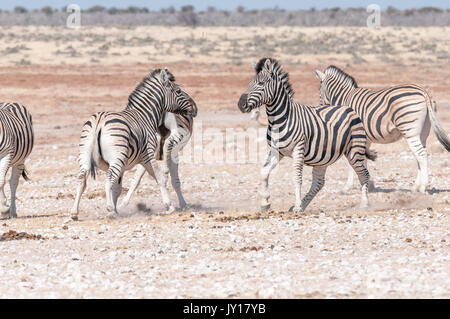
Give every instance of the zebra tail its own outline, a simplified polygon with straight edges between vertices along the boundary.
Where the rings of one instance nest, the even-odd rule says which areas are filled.
[[[437,138],[447,151],[450,152],[450,142],[448,138],[447,133],[445,132],[436,116],[436,112],[435,111],[436,107],[436,103],[434,100],[434,107],[433,107],[431,98],[427,93],[426,96],[426,102],[431,123],[434,132]]]
[[[371,149],[366,148],[366,152],[365,154],[367,158],[368,159],[372,161],[375,161],[377,157],[377,153],[374,151],[369,150]]]
[[[25,181],[29,181],[30,179],[28,175],[28,172],[25,167],[24,170],[22,172],[22,177],[23,177]]]
[[[95,160],[94,162],[93,158],[91,158],[90,167],[90,172],[91,176],[95,181],[96,177],[96,173]]]
[[[160,137],[159,142],[156,149],[155,154],[156,160],[163,160],[164,154],[164,145],[167,138],[170,134],[171,133],[169,129],[168,129],[163,125],[161,125],[158,129],[158,133]]]
[[[164,145],[165,139],[162,135],[157,146],[156,153],[156,160],[163,160],[164,150]]]
[[[101,127],[98,131],[98,132],[94,138],[93,137],[92,145],[90,151],[90,172],[91,176],[95,181],[96,177],[96,163],[95,158],[97,158],[102,155],[101,154],[100,142],[101,132]]]

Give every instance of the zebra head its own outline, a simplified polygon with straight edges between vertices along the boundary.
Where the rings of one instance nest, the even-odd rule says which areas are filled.
[[[195,117],[198,111],[197,106],[193,99],[175,83],[175,79],[173,75],[169,72],[167,68],[162,69],[164,70],[159,70],[155,75],[159,82],[161,86],[164,97],[162,100],[164,101],[163,106],[164,111],[179,114],[187,114]]]
[[[318,70],[315,70],[315,75],[319,78],[320,82],[319,88],[320,98],[320,105],[340,105],[350,91],[358,87],[356,82],[353,77],[352,77],[337,67],[331,65],[326,69],[324,73]]]
[[[327,88],[326,81],[326,75],[322,72],[318,70],[315,70],[315,73],[318,78],[319,78],[320,82],[319,87],[320,101],[320,105],[330,105],[330,101],[328,93],[329,92]]]
[[[276,97],[277,92],[285,86],[288,90],[288,94],[292,96],[293,92],[290,88],[287,73],[283,72],[279,64],[275,59],[269,58],[262,58],[255,66],[256,75],[251,80],[246,91],[241,96],[238,102],[238,106],[241,111],[247,113],[259,107],[264,104],[270,105]]]

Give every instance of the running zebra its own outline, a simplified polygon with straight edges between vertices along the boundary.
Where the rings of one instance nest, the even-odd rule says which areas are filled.
[[[431,96],[422,88],[413,84],[400,85],[377,91],[358,87],[354,78],[335,66],[329,66],[324,73],[316,70],[316,74],[320,80],[320,105],[341,105],[353,108],[361,119],[370,143],[388,144],[396,141],[403,137],[407,142],[418,163],[418,172],[413,190],[425,193],[428,183],[428,162],[426,148],[426,140],[432,127],[440,143],[450,152],[450,142],[435,114],[436,110],[435,101],[433,108]],[[353,185],[353,174],[350,170],[346,190]]]
[[[260,108],[256,108],[252,110],[250,114],[250,119],[255,121],[262,126],[268,126],[269,124],[267,118],[263,117],[262,117],[260,113],[261,113]]]
[[[0,103],[0,138],[1,136],[0,147],[0,212],[3,217],[13,218],[17,217],[16,210],[15,196],[19,181],[21,175],[26,181],[28,179],[24,163],[27,157],[32,151],[34,143],[34,136],[32,124],[32,117],[25,107],[16,103]],[[6,198],[4,190],[6,175],[10,167],[12,167],[10,182],[11,202],[9,207],[7,204]]]
[[[280,159],[286,156],[293,158],[295,191],[296,200],[293,211],[304,211],[314,197],[324,185],[326,168],[337,160],[341,155],[345,155],[358,176],[362,186],[362,207],[368,207],[368,193],[369,173],[365,166],[365,157],[375,161],[376,156],[366,148],[366,136],[361,121],[352,109],[331,106],[315,107],[301,105],[293,100],[294,92],[289,82],[288,74],[282,70],[280,64],[273,58],[262,58],[255,67],[256,74],[250,82],[246,91],[241,97],[238,103],[239,109],[243,112],[248,112],[265,104],[269,124],[267,132],[267,141],[271,148],[261,172],[262,182],[262,199],[261,206],[264,211],[270,208],[269,199],[268,181],[270,173],[278,163]],[[313,178],[310,190],[302,200],[301,195],[302,173],[304,164],[308,165],[313,167]]]
[[[186,207],[186,203],[181,191],[181,186],[178,171],[178,154],[188,142],[192,134],[193,126],[193,117],[188,114],[175,114],[166,112],[163,115],[162,125],[158,129],[159,142],[155,157],[159,160],[163,160],[163,171],[166,175],[170,173],[171,179],[171,183],[176,192],[180,209],[184,209]],[[127,206],[133,194],[139,185],[142,178],[146,171],[145,167],[139,165],[137,169],[131,185],[121,205],[123,207]]]
[[[95,114],[84,124],[80,140],[80,149],[79,162],[80,166],[79,183],[74,205],[71,211],[72,220],[78,220],[78,209],[81,196],[85,189],[87,176],[89,172],[94,179],[97,167],[107,172],[105,189],[107,205],[108,217],[117,217],[117,200],[122,190],[122,179],[124,171],[130,169],[137,164],[143,165],[149,174],[155,178],[160,188],[163,200],[168,212],[172,212],[174,208],[170,200],[166,187],[166,177],[160,170],[155,157],[155,151],[157,147],[157,129],[161,123],[163,112],[186,113],[196,117],[197,107],[195,103],[175,82],[174,76],[166,69],[156,69],[139,84],[129,97],[127,106],[122,112],[100,112]]]

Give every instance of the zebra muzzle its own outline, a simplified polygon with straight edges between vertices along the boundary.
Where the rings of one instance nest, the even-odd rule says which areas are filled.
[[[191,112],[190,112],[192,117],[196,117],[198,110],[197,106],[195,102],[191,97],[189,100],[191,104]]]
[[[247,94],[242,94],[238,102],[238,106],[242,113],[243,112],[248,112],[247,104],[247,100],[248,96]]]

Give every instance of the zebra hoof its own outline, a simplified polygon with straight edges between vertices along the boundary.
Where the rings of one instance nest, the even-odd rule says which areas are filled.
[[[412,187],[412,192],[416,192],[424,194],[426,193],[426,186],[422,185],[414,185],[413,189]]]
[[[175,211],[175,207],[171,205],[166,211],[166,214],[170,214],[174,212]]]
[[[6,213],[2,213],[0,214],[2,218],[3,219],[10,219],[11,217],[9,213],[10,212],[4,212]]]
[[[8,214],[9,216],[10,211],[10,207],[6,205],[1,205],[0,208],[0,213],[1,215],[5,215]]]
[[[269,204],[261,206],[261,212],[265,213],[265,212],[269,211],[269,210],[271,206],[272,205]]]
[[[118,217],[118,213],[114,212],[109,212],[111,213],[107,214],[107,218],[110,219],[114,219]]]
[[[291,206],[289,210],[290,213],[299,213],[304,211],[304,209],[300,207],[292,206]]]
[[[368,188],[368,192],[375,192],[376,188],[374,183],[373,181],[369,181]]]
[[[361,209],[366,210],[370,208],[370,204],[366,202],[363,202],[361,205]]]

